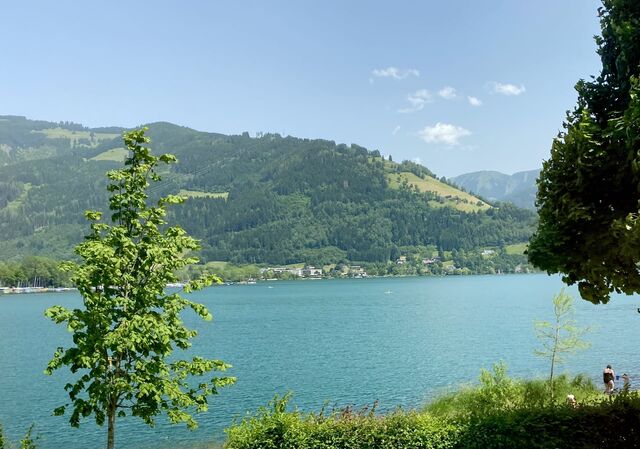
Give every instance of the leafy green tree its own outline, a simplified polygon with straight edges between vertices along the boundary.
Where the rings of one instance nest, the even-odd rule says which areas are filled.
[[[563,130],[553,142],[550,159],[544,163],[538,183],[537,204],[540,218],[538,228],[531,240],[528,253],[533,264],[551,273],[563,273],[565,282],[572,284],[578,282],[581,297],[595,303],[608,301],[612,291],[631,293],[640,292],[640,272],[637,267],[640,257],[640,225],[638,205],[640,198],[640,5],[637,0],[603,0],[604,8],[599,9],[602,34],[596,40],[603,68],[599,76],[589,81],[580,80],[577,84],[578,100],[576,108],[568,114]]]
[[[590,329],[577,327],[573,316],[574,310],[573,301],[573,297],[566,293],[563,288],[553,299],[554,311],[554,319],[552,322],[546,321],[535,321],[536,336],[539,340],[542,347],[534,352],[536,355],[547,358],[550,362],[549,386],[551,399],[553,399],[554,393],[553,383],[554,379],[554,373],[556,365],[564,363],[566,355],[587,348],[591,345],[581,338]]]
[[[167,204],[181,203],[183,198],[171,195],[161,198],[155,206],[148,206],[147,195],[150,181],[160,181],[156,168],[160,161],[167,164],[177,161],[173,155],[153,156],[145,145],[150,142],[143,129],[124,133],[124,143],[129,152],[124,168],[108,172],[112,226],[101,222],[101,213],[94,211],[84,212],[92,230],[75,250],[83,262],[64,266],[72,273],[72,280],[83,298],[84,308],[70,310],[58,305],[48,309],[45,314],[58,324],[65,323],[73,334],[73,347],[57,349],[46,370],[47,375],[65,365],[80,377],[66,385],[70,401],[53,412],[59,416],[69,409],[71,426],[79,426],[81,418],[93,415],[98,425],[108,422],[107,449],[114,449],[116,417],[135,416],[152,426],[157,415],[165,412],[173,423],[185,422],[191,429],[197,425],[191,411],[207,411],[207,397],[236,379],[226,377],[214,377],[197,384],[190,382],[190,376],[202,376],[214,370],[224,371],[230,366],[221,361],[194,357],[190,360],[168,360],[175,348],[186,349],[197,332],[186,327],[181,318],[181,312],[188,307],[205,320],[211,320],[211,315],[204,306],[185,299],[178,294],[165,292],[166,285],[177,280],[174,272],[198,261],[185,255],[198,249],[198,243],[178,226],[168,226],[164,218]],[[192,282],[184,289],[188,292],[221,280],[212,276]]]

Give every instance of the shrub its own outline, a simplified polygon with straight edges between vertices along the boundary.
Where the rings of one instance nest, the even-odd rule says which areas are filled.
[[[32,436],[34,426],[33,424],[28,428],[27,432],[24,437],[20,442],[20,449],[36,449],[36,446],[35,441],[38,439]]]
[[[554,399],[550,399],[548,380],[516,380],[507,376],[507,369],[505,363],[498,363],[493,366],[493,371],[481,370],[480,386],[463,386],[457,391],[443,396],[427,406],[424,410],[439,417],[459,419],[485,415],[500,411],[504,412],[513,410],[543,407],[547,405],[564,405],[567,394],[573,394],[579,403],[590,402],[601,396],[599,391],[590,378],[583,375],[579,375],[572,378],[565,374],[555,377],[553,383]]]
[[[1,424],[0,425],[0,449],[8,449],[8,443],[6,439],[5,438],[3,428]]]
[[[605,399],[575,408],[555,404],[542,407],[532,407],[510,411],[498,411],[482,417],[476,416],[469,420],[455,445],[456,449],[536,448],[549,449],[570,447],[583,448],[627,448],[640,447],[640,398],[637,394],[619,395],[614,399]]]
[[[270,404],[269,408],[261,407],[255,415],[247,417],[227,430],[228,438],[227,446],[231,449],[317,449],[392,449],[403,448],[448,449],[453,448],[458,430],[453,423],[443,422],[437,418],[426,413],[397,411],[385,417],[375,416],[375,408],[355,410],[350,407],[333,412],[326,416],[322,412],[317,414],[311,413],[304,414],[296,410],[287,413],[286,406],[290,396],[286,395],[282,398],[276,397]]]
[[[20,442],[20,449],[35,449],[37,448],[36,444],[35,444],[38,438],[33,436],[33,430],[35,426],[33,423],[28,429],[24,437]],[[0,423],[0,449],[11,449],[12,446],[7,438],[4,433],[2,425]]]
[[[548,380],[516,380],[508,377],[505,364],[495,364],[492,371],[483,370],[480,376],[480,384],[474,387],[468,386],[437,400],[420,411],[396,411],[384,416],[375,415],[376,405],[358,410],[350,407],[325,413],[303,413],[296,409],[287,411],[290,394],[274,398],[269,405],[235,423],[227,430],[228,440],[226,446],[230,449],[486,449],[529,448],[547,449],[569,447],[592,448],[623,448],[640,447],[640,392],[625,392],[612,398],[603,396],[588,377],[579,375],[572,378],[566,375],[556,377],[553,385],[555,400],[550,400]],[[567,394],[574,394],[579,403],[576,409],[564,403]]]

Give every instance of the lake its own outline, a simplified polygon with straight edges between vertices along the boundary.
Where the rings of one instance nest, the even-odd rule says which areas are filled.
[[[126,449],[197,447],[224,439],[224,430],[234,419],[267,403],[277,393],[293,392],[292,403],[304,410],[317,410],[324,406],[366,405],[379,399],[381,410],[418,407],[455,386],[477,380],[480,369],[504,359],[512,376],[545,376],[549,364],[532,353],[537,345],[532,321],[552,318],[552,297],[563,286],[558,277],[531,275],[391,278],[276,282],[216,287],[191,295],[194,299],[207,305],[214,316],[213,322],[198,321],[192,314],[184,318],[201,333],[194,341],[194,353],[223,360],[235,366],[229,373],[239,378],[236,385],[224,389],[210,401],[210,411],[198,417],[200,428],[192,433],[183,426],[171,426],[162,421],[152,430],[135,420],[118,420],[116,447]],[[49,377],[42,373],[55,348],[71,341],[65,327],[53,325],[42,313],[49,305],[79,306],[82,300],[77,293],[52,294],[0,296],[0,421],[11,440],[18,441],[28,426],[35,422],[39,449],[88,449],[105,447],[106,428],[99,428],[89,420],[76,430],[67,425],[67,417],[52,417],[53,408],[65,402],[64,384],[71,378],[63,370]],[[573,373],[584,372],[600,382],[602,368],[610,362],[618,373],[629,372],[636,386],[640,381],[637,297],[616,295],[608,305],[596,305],[576,300],[576,319],[581,326],[593,326],[590,349],[570,357],[564,369]],[[578,297],[576,288],[567,288],[568,292]]]

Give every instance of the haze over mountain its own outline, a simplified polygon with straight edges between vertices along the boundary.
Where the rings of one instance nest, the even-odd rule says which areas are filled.
[[[535,201],[537,188],[536,181],[540,172],[540,169],[518,172],[511,175],[504,174],[497,171],[479,171],[460,175],[449,179],[456,185],[462,187],[466,190],[482,197],[490,201],[501,201],[510,202],[520,207],[531,209],[535,209]]]
[[[166,169],[161,182],[151,187],[150,192],[153,198],[170,193],[179,193],[189,198],[185,204],[173,208],[171,217],[202,241],[204,260],[279,264],[303,262],[321,264],[343,260],[381,262],[392,260],[409,249],[431,248],[435,251],[468,251],[527,242],[536,219],[533,213],[513,207],[496,208],[473,196],[435,178],[426,167],[410,162],[392,162],[356,144],[346,145],[327,140],[311,140],[265,133],[251,138],[247,133],[232,136],[202,132],[160,121],[149,125],[153,153],[172,152],[181,162]],[[84,209],[104,209],[107,203],[105,172],[120,165],[126,155],[120,136],[123,129],[114,127],[90,128],[67,122],[53,123],[12,116],[0,116],[0,258],[16,258],[30,253],[70,258],[75,243],[81,240],[87,229],[83,216]]]

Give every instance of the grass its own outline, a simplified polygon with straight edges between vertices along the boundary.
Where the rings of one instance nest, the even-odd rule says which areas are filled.
[[[228,199],[229,192],[209,192],[195,191],[182,189],[178,192],[180,196],[185,196],[189,198],[212,198],[216,199],[220,198],[224,199]]]
[[[505,250],[507,254],[514,255],[521,255],[525,253],[523,252],[527,249],[528,245],[527,243],[517,243],[519,244],[514,244],[505,246]]]
[[[23,190],[18,197],[11,201],[6,204],[5,209],[6,211],[10,211],[16,213],[20,213],[19,209],[20,207],[26,199],[29,191],[32,187],[31,183],[26,183]]]
[[[290,264],[284,265],[284,267],[289,268],[304,268],[305,266],[305,264],[303,263],[296,263],[294,264]]]
[[[212,269],[223,269],[227,267],[231,263],[224,261],[209,261],[206,263],[206,267]]]
[[[184,280],[191,279],[201,276],[204,272],[217,275],[225,282],[233,282],[244,281],[252,278],[257,279],[260,274],[260,267],[254,264],[246,265],[236,265],[230,262],[218,261],[211,261],[203,265],[194,265],[178,273],[179,278]]]
[[[413,187],[417,187],[420,192],[431,192],[444,199],[443,203],[436,201],[430,201],[430,205],[434,207],[439,207],[448,206],[466,212],[475,212],[489,209],[491,206],[472,195],[462,191],[429,176],[423,179],[410,172],[402,172],[398,173],[388,173],[387,176],[390,188],[399,189],[404,182]]]
[[[123,162],[127,156],[128,152],[125,148],[115,148],[106,151],[95,156],[89,159],[96,161],[110,161]]]
[[[31,132],[43,134],[48,138],[53,139],[69,139],[73,144],[78,144],[81,139],[85,139],[91,142],[89,146],[92,147],[97,146],[100,141],[105,140],[111,140],[121,136],[117,133],[105,133],[86,131],[74,131],[58,127],[54,128],[50,128]]]
[[[287,448],[306,449],[395,449],[399,448],[450,449],[490,449],[529,448],[550,449],[569,447],[592,448],[602,447],[615,448],[640,447],[640,394],[633,392],[620,394],[613,398],[605,397],[586,376],[558,376],[554,384],[555,397],[551,400],[548,382],[541,380],[520,380],[507,377],[505,364],[495,364],[493,371],[483,370],[477,385],[464,387],[429,404],[421,410],[397,410],[387,415],[376,415],[375,406],[356,409],[349,407],[311,413],[288,409],[289,394],[274,398],[267,407],[262,407],[255,413],[249,414],[226,430],[228,438],[225,446],[229,449]],[[564,403],[568,393],[575,395],[579,406],[573,407]]]
[[[386,160],[387,159],[382,158],[383,166],[386,171],[391,172],[395,172],[398,166],[399,165],[395,162]]]
[[[513,410],[527,408],[565,405],[567,394],[573,394],[579,404],[592,403],[604,398],[601,391],[591,379],[583,375],[578,375],[572,378],[565,374],[555,377],[553,385],[553,399],[547,380],[539,379],[528,380],[514,379],[507,376],[507,369],[505,363],[498,363],[493,366],[493,371],[482,370],[479,379],[479,384],[462,386],[452,393],[446,394],[424,407],[423,411],[441,418],[461,419],[477,415],[481,416],[499,410]]]

